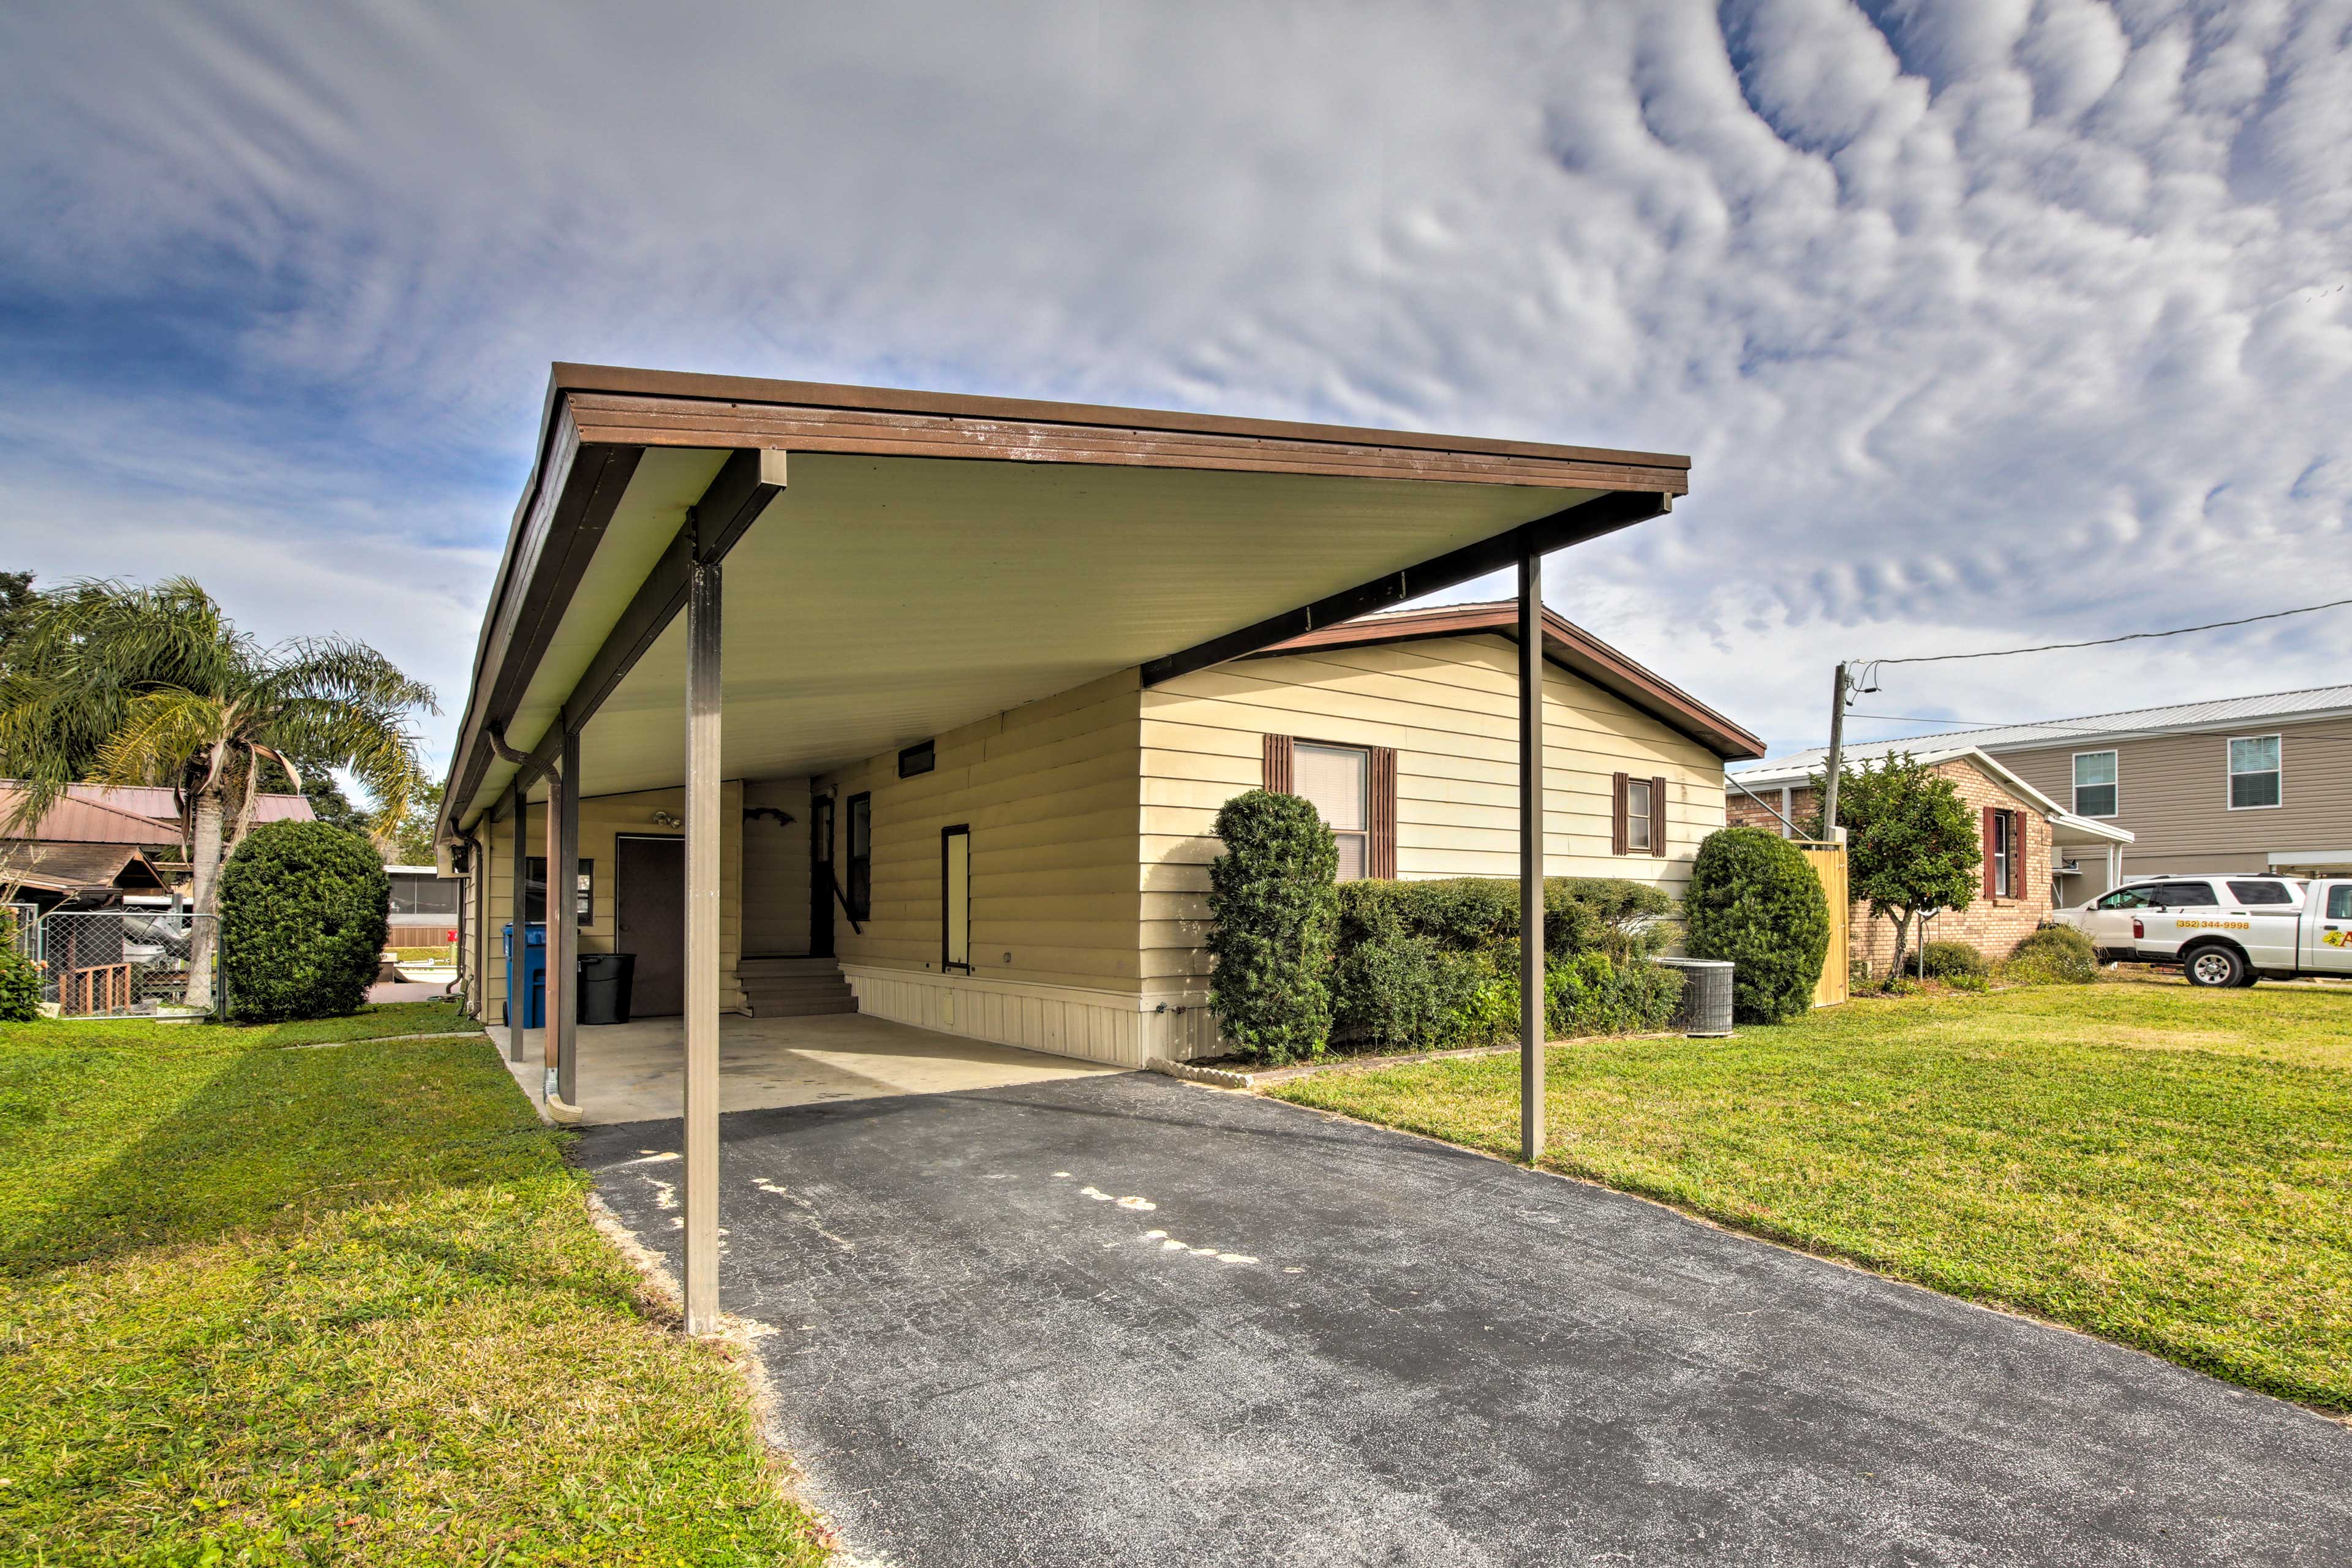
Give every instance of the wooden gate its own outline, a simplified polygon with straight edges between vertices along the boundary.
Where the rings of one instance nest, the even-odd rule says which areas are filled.
[[[1821,882],[1828,908],[1830,938],[1822,972],[1816,983],[1813,1004],[1816,1007],[1843,1004],[1849,999],[1850,954],[1849,948],[1851,901],[1848,890],[1847,848],[1842,844],[1798,840],[1797,845]]]

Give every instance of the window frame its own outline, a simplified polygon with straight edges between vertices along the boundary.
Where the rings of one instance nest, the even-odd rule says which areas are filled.
[[[2073,752],[2070,760],[2071,809],[2073,815],[2091,820],[2112,820],[2120,816],[2120,748]],[[2082,758],[2105,756],[2113,759],[2110,780],[2104,784],[2093,784],[2090,788],[2107,788],[2114,792],[2113,808],[2104,813],[2086,812],[2082,808],[2081,795],[2084,787],[2079,778],[2079,765]]]
[[[1373,844],[1374,747],[1295,736],[1291,747],[1292,793],[1307,797],[1297,789],[1298,774],[1297,753],[1303,750],[1350,753],[1361,759],[1361,795],[1360,816],[1363,826],[1350,830],[1333,827],[1327,818],[1323,821],[1336,840],[1351,837],[1360,841],[1361,847],[1356,876],[1338,875],[1335,880],[1373,879]],[[1322,816],[1320,806],[1317,805],[1318,819]]]
[[[2274,731],[2226,737],[2224,751],[2225,773],[2225,808],[2231,812],[2283,809],[2284,805],[2284,733]],[[2234,748],[2240,742],[2272,742],[2276,749],[2276,763],[2273,768],[2241,774],[2234,767]],[[2235,800],[2235,779],[2241,776],[2260,777],[2267,773],[2277,780],[2277,800],[2265,804],[2241,805]]]
[[[973,944],[971,915],[972,894],[971,827],[967,822],[940,828],[940,860],[941,928],[940,973],[958,971],[969,975],[974,973],[971,957]],[[957,837],[963,840],[964,866],[963,901],[964,957],[960,961],[953,957],[953,927],[950,894],[951,844]]]
[[[1992,813],[1994,848],[1991,876],[1993,898],[2016,900],[2020,897],[2019,814],[2008,808],[1995,808]]]
[[[1628,775],[1625,786],[1626,820],[1625,854],[1654,857],[1657,853],[1654,790],[1651,778]],[[1638,788],[1642,793],[1642,809],[1637,812],[1634,805],[1634,792]],[[1635,826],[1637,819],[1641,826],[1640,835],[1636,836]]]
[[[593,927],[594,859],[583,857],[575,860],[576,871],[574,893],[576,926],[583,931]],[[539,918],[528,923],[545,923],[546,917],[548,868],[546,856],[526,856],[526,885],[540,889]],[[529,906],[529,894],[526,890],[526,910]]]
[[[871,920],[873,817],[871,791],[851,795],[845,803],[843,858],[846,864],[846,877],[842,899],[852,921],[862,922]],[[858,844],[861,817],[865,840],[864,854],[859,854]]]

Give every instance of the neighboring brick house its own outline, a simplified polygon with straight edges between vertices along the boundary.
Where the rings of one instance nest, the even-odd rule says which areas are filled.
[[[1857,766],[1905,751],[1952,783],[1980,824],[1985,858],[1978,894],[1966,910],[1942,912],[1927,924],[1928,940],[1968,942],[1991,959],[2005,957],[2018,942],[2045,921],[2055,905],[2059,864],[2087,853],[2112,856],[2131,841],[2129,831],[2072,815],[1976,747],[1917,748],[1906,742],[1846,748],[1851,765]],[[1822,772],[1825,752],[1814,750],[1729,771],[1727,821],[1788,834],[1819,812],[1819,800],[1812,782]],[[1882,973],[1893,961],[1895,932],[1891,921],[1871,919],[1865,904],[1856,903],[1851,916],[1851,957]]]

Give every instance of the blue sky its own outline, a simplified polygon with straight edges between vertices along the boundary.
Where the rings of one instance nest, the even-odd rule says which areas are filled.
[[[265,637],[344,632],[379,645],[449,699],[425,740],[445,749],[554,359],[1201,408],[1691,452],[1695,493],[1668,521],[1555,558],[1553,604],[1784,747],[1818,740],[1832,661],[2102,636],[2352,595],[2352,3],[2105,4],[2096,0],[1163,6],[236,5],[12,6],[0,37],[0,564],[71,575],[194,574]],[[1870,711],[2007,721],[2343,681],[2350,611],[2113,652],[1923,667],[1890,680]]]

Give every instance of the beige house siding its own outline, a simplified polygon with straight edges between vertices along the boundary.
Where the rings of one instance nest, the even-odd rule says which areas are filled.
[[[745,814],[764,807],[783,812],[793,819],[789,825],[779,825],[772,817],[739,816],[742,837],[744,953],[753,956],[800,955],[808,952],[810,935],[810,787],[806,779],[746,781],[741,789]]]
[[[861,792],[872,794],[872,912],[860,933],[837,918],[835,946],[863,1010],[926,1027],[1131,1066],[1173,1049],[1164,1020],[1141,1018],[1138,940],[1139,673],[1132,669],[934,737],[934,771],[900,780],[894,751],[814,781],[835,795],[835,865],[847,883],[848,800]],[[971,829],[971,974],[942,972],[941,829],[960,824]]]
[[[2352,768],[2352,718],[2295,723],[2251,721],[2231,729],[2104,742],[2090,741],[1994,752],[1999,761],[2063,805],[2073,805],[2072,759],[2077,752],[2116,751],[2119,813],[2109,820],[2137,835],[2123,855],[2127,876],[2158,871],[2256,871],[2266,869],[2268,855],[2352,847],[2352,789],[2345,782]],[[2282,805],[2275,808],[2228,809],[2228,743],[2231,737],[2281,735]]]
[[[815,794],[834,799],[834,866],[846,886],[849,799],[872,795],[871,912],[859,931],[836,910],[835,948],[863,1012],[951,1033],[1130,1066],[1219,1048],[1205,1003],[1207,867],[1221,849],[1211,830],[1224,801],[1262,783],[1263,736],[1274,733],[1397,750],[1397,870],[1401,877],[1517,876],[1516,647],[1504,637],[1485,635],[1333,648],[1219,666],[1145,691],[1134,668],[933,737],[933,771],[901,780],[895,750],[810,779],[727,785],[722,922],[728,1005],[742,1005],[733,972],[739,953],[798,953],[808,945],[809,804]],[[1547,861],[1549,874],[1637,878],[1680,894],[1699,841],[1725,820],[1723,764],[1711,752],[1599,688],[1549,667],[1546,685]],[[584,803],[581,853],[597,860],[596,923],[583,933],[583,952],[610,948],[612,835],[681,805],[676,790]],[[942,828],[971,829],[971,973],[942,971]],[[1613,778],[1665,778],[1664,855],[1612,855]],[[491,920],[501,922],[509,851],[494,828],[489,879]],[[790,811],[793,826],[742,820],[746,804]],[[495,1016],[503,973],[493,973],[487,992]]]
[[[657,810],[683,816],[683,790],[673,789],[583,798],[580,811],[580,858],[593,862],[592,923],[579,929],[578,950],[583,952],[612,952],[615,943],[614,872],[618,836],[666,837],[677,832],[652,820]],[[742,949],[742,784],[730,781],[721,788],[720,921],[721,1009],[746,1011],[735,972]],[[488,825],[484,836],[489,861],[486,918],[489,940],[489,969],[484,977],[485,1021],[498,1021],[506,1000],[503,929],[512,919],[513,825],[512,818]],[[537,803],[528,807],[525,855],[542,855],[545,843],[545,805]]]
[[[1262,782],[1262,737],[1268,733],[1397,750],[1399,877],[1517,876],[1516,645],[1496,636],[1337,647],[1244,661],[1191,674],[1142,694],[1142,972],[1147,994],[1196,1004],[1204,994],[1207,867],[1220,850],[1211,827],[1223,802]],[[1724,823],[1723,763],[1712,752],[1601,689],[1548,665],[1545,698],[1546,859],[1548,875],[1635,878],[1681,894],[1700,839]],[[1613,773],[1667,779],[1665,856],[1612,854]]]

